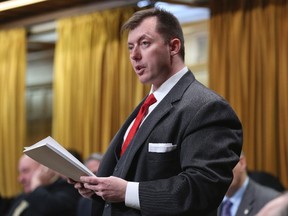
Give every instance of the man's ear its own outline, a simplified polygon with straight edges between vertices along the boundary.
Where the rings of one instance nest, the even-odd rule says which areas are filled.
[[[169,44],[170,50],[170,55],[172,56],[176,55],[180,52],[181,46],[181,42],[178,38],[174,38],[172,39],[171,39]]]

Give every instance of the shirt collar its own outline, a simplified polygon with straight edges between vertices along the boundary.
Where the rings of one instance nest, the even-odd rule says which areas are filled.
[[[156,99],[158,104],[168,93],[176,84],[181,78],[188,70],[188,67],[186,66],[172,76],[161,85],[157,90],[153,92],[153,85],[151,88],[150,93],[153,93]]]
[[[222,203],[226,201],[228,198],[233,204],[231,208],[232,215],[235,215],[239,206],[245,191],[246,191],[246,189],[248,185],[249,181],[249,177],[246,177],[245,181],[244,182],[240,188],[235,192],[237,193],[234,193],[232,197],[229,197],[225,196],[222,202]]]

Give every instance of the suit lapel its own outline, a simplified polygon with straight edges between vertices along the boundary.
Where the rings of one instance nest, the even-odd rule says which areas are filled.
[[[145,120],[135,135],[128,147],[124,155],[120,159],[125,163],[125,167],[122,172],[120,177],[125,178],[131,164],[135,155],[139,149],[145,142],[149,135],[153,129],[161,119],[165,117],[173,107],[175,102],[179,101],[187,88],[195,79],[194,75],[189,70],[178,82],[165,97],[149,115]],[[126,130],[128,126],[131,122],[136,116],[139,109],[141,105],[145,99],[138,106],[123,126],[124,130]],[[121,139],[122,141],[123,135]]]
[[[251,180],[249,180],[249,182],[243,196],[237,211],[236,216],[245,215],[251,215],[250,212],[251,212],[253,207],[253,203],[255,199],[255,189]]]

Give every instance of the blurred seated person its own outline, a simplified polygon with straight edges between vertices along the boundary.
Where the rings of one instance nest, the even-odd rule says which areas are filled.
[[[280,196],[270,201],[260,210],[256,216],[287,216],[288,214],[288,192],[285,192]]]
[[[23,193],[14,198],[9,206],[2,215],[9,216],[71,216],[76,215],[76,206],[80,196],[79,197],[78,191],[74,189],[74,187],[67,183],[65,179],[61,178],[59,174],[35,161],[26,155],[24,155],[20,158],[18,167],[19,173],[19,181],[23,187]]]
[[[85,166],[91,171],[95,174],[96,174],[99,167],[100,163],[102,159],[102,155],[98,153],[92,153],[84,162]]]
[[[79,199],[77,210],[77,216],[90,216],[91,214],[92,204],[92,200],[82,197]],[[85,166],[95,174],[96,174],[99,166],[102,159],[102,155],[98,153],[92,153],[84,162]]]
[[[247,172],[247,167],[246,158],[244,154],[242,153],[239,161],[233,170],[233,179],[231,184],[221,204],[218,209],[218,215],[223,216],[245,216],[254,215],[267,203],[281,194],[279,192],[269,187],[263,186],[249,178]]]
[[[19,173],[18,180],[21,185],[24,193],[28,193],[32,191],[31,186],[31,181],[34,173],[40,165],[39,163],[34,160],[33,160],[26,156],[21,156],[23,157],[20,157],[18,165],[18,171]],[[1,196],[0,201],[0,211],[1,215],[9,210],[9,209],[15,198],[16,197],[6,198],[5,196],[5,198]]]
[[[259,183],[262,185],[275,189],[276,191],[283,192],[286,190],[285,188],[279,179],[275,176],[267,172],[263,171],[248,171],[248,176],[252,179],[258,183]]]

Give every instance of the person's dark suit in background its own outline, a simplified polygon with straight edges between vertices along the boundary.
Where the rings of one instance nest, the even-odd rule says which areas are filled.
[[[248,171],[248,176],[255,181],[260,184],[274,189],[275,190],[279,192],[283,192],[287,190],[285,188],[284,186],[280,180],[275,176],[270,173],[263,171]]]
[[[78,202],[77,211],[77,216],[89,216],[91,215],[92,205],[92,199],[88,199],[83,197],[81,197]],[[92,153],[84,162],[85,166],[94,173],[96,174],[98,170],[100,163],[102,159],[102,155],[98,153]]]
[[[224,99],[198,82],[185,65],[184,60],[185,55],[183,33],[177,18],[170,13],[159,9],[137,11],[130,20],[121,28],[128,31],[128,47],[130,54],[130,61],[141,83],[152,85],[151,90],[157,101],[149,107],[148,113],[124,154],[120,156],[122,145],[143,102],[139,104],[112,140],[110,145],[102,160],[96,177],[81,176],[81,182],[68,181],[74,183],[82,197],[93,197],[93,216],[108,215],[126,216],[135,215],[160,215],[171,216],[198,215],[202,216],[216,214],[219,205],[232,180],[232,170],[238,162],[242,146],[242,126],[234,111]]]
[[[80,197],[78,192],[72,185],[68,184],[66,179],[64,179],[57,173],[42,165],[25,155],[23,155],[19,161],[19,182],[23,185],[24,193],[20,194],[13,199],[10,199],[10,204],[6,205],[6,209],[1,209],[1,215],[10,216],[71,216],[76,215],[76,208],[79,197]]]
[[[75,194],[75,188],[71,187],[71,185],[68,185],[66,180],[60,177],[49,185],[37,187],[33,192],[26,194],[22,194],[15,199],[7,216],[14,216],[15,212],[21,210],[21,214],[18,216],[71,216],[76,215],[76,208],[79,197],[78,194]]]
[[[244,154],[242,154],[238,163],[233,170],[234,177],[232,182],[224,198],[222,203],[219,208],[219,216],[227,216],[223,213],[223,209],[222,205],[229,199],[232,203],[232,206],[230,210],[230,216],[253,216],[267,203],[281,194],[279,192],[271,188],[262,185],[254,181],[248,177],[247,171],[247,167],[246,158]]]

